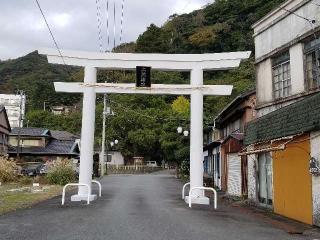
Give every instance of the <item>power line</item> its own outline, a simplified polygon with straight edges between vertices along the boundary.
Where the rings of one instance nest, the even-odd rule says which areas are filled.
[[[311,19],[298,14],[296,12],[286,9],[285,6],[281,8],[283,9],[283,10],[291,14],[308,22],[310,25],[313,31],[314,40],[315,39],[317,39],[317,36],[315,32],[315,25],[317,21],[315,20],[317,19]]]
[[[107,1],[106,4],[106,20],[107,36],[107,52],[110,52],[110,39],[109,24],[109,0],[105,0]]]
[[[101,53],[103,50],[102,42],[101,27],[101,13],[100,0],[96,0],[96,9],[97,21],[98,35],[99,47]]]
[[[42,9],[38,0],[35,0],[38,7],[41,13],[45,23],[48,29],[55,46],[56,47],[63,62],[66,67],[67,67],[67,66],[64,59],[58,44],[49,25],[44,13]],[[69,72],[68,70],[67,68],[67,72]]]
[[[121,17],[121,24],[120,39],[120,46],[122,43],[123,32],[123,28],[124,14],[124,10],[125,0],[122,0],[122,8],[121,12],[122,10]]]
[[[116,1],[114,0],[114,48],[115,50],[116,42]]]
[[[311,24],[313,25],[317,22],[316,21],[315,19],[310,19],[301,15],[298,14],[293,11],[289,10],[284,7],[282,9],[291,14],[295,15],[295,16],[305,20]]]

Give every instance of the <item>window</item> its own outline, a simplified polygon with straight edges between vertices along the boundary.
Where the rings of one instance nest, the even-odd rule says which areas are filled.
[[[308,90],[310,90],[315,89],[320,87],[320,40],[318,39],[309,42],[305,44],[305,64],[306,78],[306,82]]]
[[[272,67],[273,77],[273,84],[274,98],[277,99],[283,98],[287,97],[291,95],[291,78],[290,63],[290,59],[289,52],[286,52],[286,53],[278,57],[273,59]]]
[[[110,163],[112,162],[112,154],[108,154],[107,157],[107,162]]]
[[[216,155],[215,159],[216,161],[215,166],[216,164],[216,173],[219,180],[220,178],[220,153],[219,151]]]
[[[204,159],[203,165],[204,169],[204,173],[207,174],[208,174],[208,156],[205,156]]]
[[[212,176],[210,175],[212,175],[213,163],[213,156],[209,156],[208,159],[208,173],[207,171],[208,175]]]
[[[232,133],[235,132],[240,132],[241,128],[241,119],[236,120],[234,123],[233,121]]]
[[[267,205],[272,205],[273,203],[273,184],[272,180],[273,178],[272,163],[272,159],[271,155],[268,151],[267,153],[262,153],[258,155],[258,165],[259,193],[259,199],[260,203]]]

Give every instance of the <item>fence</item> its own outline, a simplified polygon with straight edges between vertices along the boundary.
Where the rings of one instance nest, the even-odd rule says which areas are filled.
[[[107,172],[109,174],[145,174],[154,172],[162,170],[162,168],[160,167],[153,167],[141,165],[126,166],[112,165],[108,165]]]

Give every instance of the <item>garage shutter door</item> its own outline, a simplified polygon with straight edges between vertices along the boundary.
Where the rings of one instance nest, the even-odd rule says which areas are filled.
[[[241,157],[240,157],[236,154],[229,154],[227,155],[228,159],[228,191],[227,191],[229,195],[240,196],[241,196],[241,185],[242,187],[241,180]]]

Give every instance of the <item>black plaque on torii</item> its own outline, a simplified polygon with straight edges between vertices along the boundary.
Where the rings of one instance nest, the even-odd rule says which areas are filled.
[[[151,67],[139,66],[137,66],[136,69],[136,87],[151,87]]]

